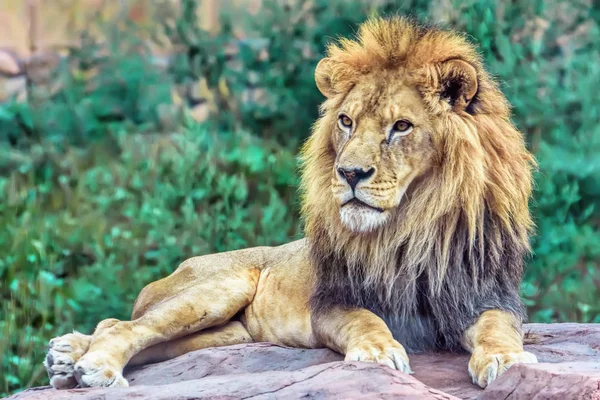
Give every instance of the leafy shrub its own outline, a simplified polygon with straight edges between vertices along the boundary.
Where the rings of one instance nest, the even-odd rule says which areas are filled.
[[[294,148],[308,135],[312,124],[318,116],[318,105],[324,99],[315,87],[313,75],[316,65],[323,55],[327,43],[333,38],[352,35],[359,24],[370,15],[390,11],[416,14],[425,12],[428,2],[416,0],[399,2],[389,1],[378,1],[376,5],[369,1],[320,0],[284,2],[277,0],[267,0],[263,2],[259,17],[243,11],[223,16],[221,35],[213,36],[198,26],[196,9],[199,3],[192,0],[183,0],[180,13],[163,21],[165,35],[173,46],[181,50],[171,61],[170,69],[176,82],[192,84],[204,77],[215,98],[216,105],[213,118],[226,128],[243,127],[262,137],[274,139],[287,146]],[[236,27],[242,29],[247,33],[245,39],[236,39],[233,33],[234,20]],[[224,98],[219,86],[224,82],[228,85],[228,96],[235,99]]]
[[[14,101],[0,107],[0,144],[24,149],[41,140],[82,145],[105,136],[107,126],[112,123],[126,121],[136,126],[137,130],[161,127],[160,104],[170,104],[170,79],[153,63],[147,48],[141,41],[137,40],[130,30],[124,28],[102,43],[82,33],[80,47],[69,48],[67,55],[59,60],[55,68],[48,68],[48,77],[30,78],[28,84],[28,102],[22,103]]]
[[[280,244],[300,235],[296,206],[296,159],[292,152],[242,133],[212,135],[202,127],[192,126],[181,133],[169,135],[127,135],[123,128],[111,133],[113,144],[100,143],[81,149],[71,148],[64,153],[46,143],[36,151],[43,155],[23,163],[20,169],[0,179],[0,191],[5,199],[0,206],[0,275],[6,284],[0,292],[3,299],[0,348],[4,393],[44,381],[45,373],[41,365],[47,339],[74,329],[90,332],[99,320],[109,317],[128,319],[133,301],[145,284],[171,273],[179,263],[190,256],[253,246]]]

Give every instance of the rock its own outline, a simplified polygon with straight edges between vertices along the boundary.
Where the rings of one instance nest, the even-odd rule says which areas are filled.
[[[481,394],[480,399],[509,399],[513,400],[522,399],[557,399],[566,400],[577,399],[600,400],[600,324],[555,324],[551,325],[539,324],[529,324],[526,331],[526,347],[538,357],[540,364],[517,365],[510,369]]]
[[[317,365],[326,364],[343,360],[342,356],[327,349],[295,349],[267,343],[253,343],[202,350],[198,351],[205,354],[200,355],[195,352],[165,362],[138,367],[126,372],[126,376],[132,385],[146,385],[172,383],[180,382],[209,376],[234,374],[239,372],[256,373],[275,371],[294,371]]]
[[[600,359],[595,362],[571,362],[554,364],[546,363],[526,365],[517,365],[510,369],[487,389],[482,394],[479,398],[483,400],[504,399],[516,400],[521,399],[590,399],[600,399]]]
[[[527,324],[524,328],[527,350],[533,352],[538,357],[538,361],[548,363],[554,363],[572,361],[581,361],[600,362],[600,324],[587,324],[564,323],[560,324]]]
[[[8,50],[0,49],[0,75],[8,76],[10,77],[20,75],[23,71],[22,64],[16,54]]]
[[[10,78],[0,77],[0,103],[4,102],[10,99],[15,99],[19,102],[24,102],[26,99],[26,78],[23,76],[18,76]]]
[[[104,389],[79,389],[59,391],[47,387],[31,389],[12,396],[10,400],[103,398],[110,399],[135,398],[205,398],[234,399],[251,397],[258,399],[334,398],[399,399],[561,399],[600,399],[600,324],[530,324],[525,326],[526,338],[526,350],[534,352],[541,364],[515,365],[484,391],[472,384],[467,372],[468,354],[432,353],[411,355],[411,366],[415,374],[410,376],[376,364],[342,362],[342,356],[326,349],[295,349],[264,343],[256,343],[200,350],[165,362],[129,369],[124,373],[130,382],[130,388]]]
[[[24,74],[24,62],[12,51],[5,49],[0,49],[0,103],[12,98],[16,98],[20,101],[24,100],[26,85]]]
[[[410,376],[381,365],[362,363],[349,363],[337,362],[315,365],[297,370],[286,370],[245,373],[230,375],[214,375],[198,379],[183,380],[178,383],[146,385],[134,385],[128,388],[94,389],[78,389],[62,391],[50,390],[29,391],[13,397],[16,399],[95,399],[104,398],[113,400],[138,398],[159,399],[198,399],[274,399],[322,398],[365,399],[433,399],[458,400],[457,398],[429,387]],[[164,382],[164,377],[154,375],[159,381]],[[235,346],[243,352],[245,346]],[[258,363],[253,362],[254,367],[261,369]]]

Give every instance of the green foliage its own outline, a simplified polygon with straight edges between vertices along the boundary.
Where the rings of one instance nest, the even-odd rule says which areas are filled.
[[[107,317],[128,318],[135,298],[144,285],[168,274],[183,260],[194,254],[203,254],[253,246],[278,244],[300,235],[296,206],[296,159],[292,152],[244,133],[212,135],[202,127],[192,126],[172,135],[127,135],[123,128],[109,134],[112,144],[98,143],[83,149],[70,148],[66,153],[51,146],[35,149],[44,156],[23,162],[22,168],[0,179],[5,201],[0,204],[0,273],[2,277],[3,317],[0,323],[0,354],[3,372],[2,393],[42,381],[45,374],[41,365],[45,344],[52,337],[75,329],[89,332],[99,320]]]
[[[324,99],[315,87],[313,74],[317,64],[324,54],[327,43],[337,37],[347,37],[353,35],[358,25],[370,15],[392,11],[400,13],[423,13],[426,9],[427,1],[382,1],[378,8],[368,1],[321,0],[284,2],[277,0],[264,0],[259,17],[240,11],[224,16],[222,33],[214,37],[199,27],[196,20],[198,1],[187,0],[173,23],[168,20],[163,24],[166,36],[175,47],[186,49],[173,58],[170,68],[177,82],[193,82],[202,77],[206,78],[209,88],[214,89],[218,111],[214,117],[226,128],[243,127],[263,137],[274,139],[287,146],[295,147],[308,135],[312,124],[318,116],[318,105]],[[237,100],[234,105],[222,96],[217,88],[221,79],[226,81],[233,97]],[[231,31],[235,23],[248,32],[248,37],[237,41]],[[235,56],[230,55],[234,48]]]
[[[82,47],[72,49],[48,82],[30,84],[28,102],[0,103],[0,271],[2,307],[0,317],[0,395],[46,381],[41,362],[48,339],[75,329],[89,332],[102,317],[128,318],[134,297],[146,283],[166,275],[188,256],[253,246],[280,244],[299,236],[296,153],[298,144],[308,136],[322,98],[314,84],[313,71],[329,39],[350,35],[368,15],[408,12],[424,20],[440,20],[466,33],[479,45],[489,70],[495,74],[514,108],[514,122],[524,133],[539,163],[532,209],[538,227],[522,290],[533,322],[571,321],[600,322],[600,104],[595,100],[600,90],[600,11],[588,2],[472,0],[346,2],[321,0],[288,2],[269,0],[257,18],[244,13],[225,15],[221,33],[213,36],[197,27],[195,1],[184,1],[179,12],[165,13],[157,25],[176,52],[163,72],[130,27],[113,24],[103,44],[85,37]],[[198,104],[196,86],[204,78],[213,110],[209,121],[199,127],[171,104],[171,87],[184,88],[188,105]],[[234,27],[248,33],[244,39],[235,38]]]
[[[30,101],[26,103],[11,102],[0,107],[0,144],[7,142],[15,148],[26,148],[43,140],[55,142],[82,145],[90,140],[105,137],[107,126],[111,123],[127,121],[141,129],[160,126],[159,105],[170,103],[170,80],[153,65],[146,50],[134,40],[124,40],[113,46],[101,45],[83,34],[81,47],[69,49],[69,55],[61,61],[50,77],[39,82],[29,82],[28,96]]]

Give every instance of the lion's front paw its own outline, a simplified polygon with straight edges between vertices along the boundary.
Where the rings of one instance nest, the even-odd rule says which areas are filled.
[[[127,380],[122,376],[121,369],[107,356],[101,352],[96,351],[88,353],[77,362],[75,366],[74,375],[77,381],[81,387],[125,387],[129,386]]]
[[[71,333],[55,338],[50,341],[47,355],[43,363],[47,371],[52,386],[57,389],[68,389],[76,386],[77,382],[74,376],[74,368],[75,364],[85,353],[89,347],[91,337],[77,332]]]
[[[498,352],[492,353],[481,350],[475,350],[472,355],[469,364],[469,373],[474,383],[483,388],[487,387],[490,383],[496,379],[514,364],[519,363],[537,363],[537,359],[535,355],[529,352],[524,351],[512,352]]]
[[[351,361],[374,362],[384,364],[394,369],[407,373],[412,373],[410,368],[408,356],[403,346],[398,342],[394,340],[386,342],[364,342],[349,349],[345,357],[345,361]]]

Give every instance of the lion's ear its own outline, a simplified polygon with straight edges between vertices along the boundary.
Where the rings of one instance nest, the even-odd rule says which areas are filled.
[[[440,74],[441,88],[440,94],[443,99],[446,99],[455,110],[464,110],[470,103],[476,95],[478,88],[478,80],[477,71],[474,66],[469,63],[459,59],[452,59],[442,63],[439,67]]]
[[[324,58],[319,61],[316,67],[315,72],[315,79],[317,87],[324,96],[328,98],[332,97],[337,93],[333,86],[332,77],[332,61],[328,58]]]

